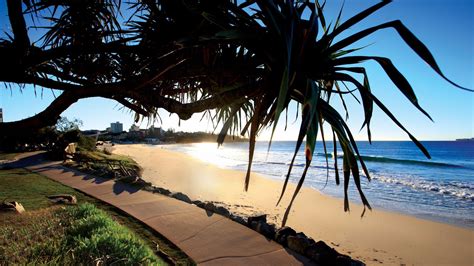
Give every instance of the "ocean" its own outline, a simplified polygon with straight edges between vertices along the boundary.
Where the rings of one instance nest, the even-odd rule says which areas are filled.
[[[412,215],[417,217],[456,225],[469,228],[474,228],[474,141],[424,141],[423,143],[432,156],[431,160],[426,158],[411,141],[374,141],[371,146],[367,141],[359,141],[357,145],[373,179],[369,182],[366,178],[362,178],[362,187],[372,207]],[[248,143],[226,143],[218,148],[216,143],[193,143],[160,146],[172,150],[185,153],[206,162],[225,168],[246,171],[248,155]],[[252,171],[262,174],[270,178],[283,181],[287,172],[295,147],[295,141],[274,141],[268,154],[268,142],[258,142],[256,146]],[[334,171],[334,157],[332,143],[327,143],[329,158],[329,178],[327,178],[326,162],[322,142],[318,142],[312,164],[308,172],[304,185],[328,195],[343,198],[343,185],[336,186]],[[297,183],[302,173],[305,163],[303,146],[296,158],[290,181]],[[352,180],[349,186],[349,197],[351,201],[360,203],[359,195]],[[342,166],[342,158],[338,159],[338,167]],[[339,148],[336,156],[341,157],[342,152]]]

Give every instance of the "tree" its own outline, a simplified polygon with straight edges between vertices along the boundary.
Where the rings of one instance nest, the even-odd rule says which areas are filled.
[[[79,130],[79,129],[83,124],[82,120],[75,118],[71,121],[69,121],[67,117],[60,117],[57,122],[55,126],[56,130],[57,130],[60,132],[65,132],[75,130]]]
[[[227,133],[249,134],[249,162],[245,185],[248,189],[256,137],[263,128],[270,126],[275,129],[281,115],[293,100],[301,106],[302,119],[295,154],[306,137],[306,166],[284,219],[304,181],[306,171],[311,163],[318,131],[323,130],[322,123],[329,124],[333,134],[334,147],[338,142],[344,152],[342,166],[345,197],[345,210],[349,209],[347,190],[351,173],[364,205],[371,208],[361,189],[359,163],[366,176],[370,176],[343,116],[334,109],[330,102],[331,97],[351,97],[358,92],[364,111],[364,123],[371,141],[370,125],[374,104],[384,111],[394,123],[402,129],[428,158],[430,153],[403,126],[384,104],[371,91],[367,74],[361,63],[369,60],[377,62],[409,102],[429,117],[419,104],[413,88],[388,58],[372,56],[355,56],[353,43],[379,30],[393,28],[412,50],[437,73],[454,86],[464,89],[444,76],[428,48],[398,20],[387,22],[353,33],[347,30],[391,2],[382,1],[342,22],[340,12],[334,24],[328,26],[324,14],[324,5],[317,1],[249,0],[244,1],[180,0],[147,0],[127,2],[108,0],[23,0],[7,0],[12,37],[0,42],[0,55],[8,64],[0,64],[0,81],[20,85],[29,84],[62,92],[43,112],[24,120],[0,124],[0,133],[10,136],[19,130],[53,125],[64,110],[80,99],[94,97],[113,99],[136,113],[136,120],[157,115],[157,110],[162,108],[186,120],[194,113],[205,112],[215,123],[223,125],[217,142],[222,144]],[[45,33],[40,39],[31,42],[24,16],[32,16],[36,27]],[[283,196],[292,168],[293,156],[282,191]],[[336,184],[340,182],[336,159]],[[341,34],[348,37],[337,39]]]

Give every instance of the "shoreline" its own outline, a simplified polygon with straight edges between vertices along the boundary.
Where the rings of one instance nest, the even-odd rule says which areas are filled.
[[[416,218],[418,219],[436,223],[444,224],[444,225],[456,227],[466,229],[474,232],[474,225],[471,226],[465,223],[459,222],[449,222],[445,219],[437,217],[432,217],[425,214],[419,214],[399,211],[392,209],[379,205],[375,202],[370,202],[371,206],[373,210],[366,209],[366,214],[376,210],[389,213],[402,215]],[[332,198],[343,201],[343,197],[334,196],[323,192],[313,187],[306,186],[306,188],[312,190],[317,193],[319,193],[323,196]],[[354,205],[363,206],[358,197],[354,199],[349,197],[350,206]],[[263,177],[283,184],[282,180],[260,173],[255,173]],[[222,169],[228,169],[227,167]]]
[[[331,245],[341,252],[363,261],[369,265],[382,263],[395,264],[437,264],[444,263],[464,265],[471,265],[474,261],[473,249],[474,233],[472,229],[422,219],[377,208],[371,212],[367,212],[361,220],[362,206],[351,201],[351,213],[343,212],[343,201],[321,193],[311,188],[303,187],[294,204],[287,224],[317,240],[322,240]],[[282,216],[294,189],[294,184],[288,184],[288,192],[278,206],[274,206],[281,190],[282,182],[256,173],[252,174],[249,190],[246,194],[243,189],[245,173],[239,171],[219,168],[213,165],[203,162],[183,153],[146,145],[117,145],[113,152],[130,156],[138,162],[144,169],[143,177],[154,184],[175,191],[183,192],[193,199],[218,202],[226,205],[231,211],[245,216],[263,213],[268,214],[269,221],[280,225]]]

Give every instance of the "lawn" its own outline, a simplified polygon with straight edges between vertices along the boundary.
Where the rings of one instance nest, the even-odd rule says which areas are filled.
[[[33,173],[23,169],[11,169],[9,170],[0,170],[0,200],[17,201],[23,204],[26,210],[23,215],[0,214],[0,266],[7,263],[20,264],[32,263],[73,264],[88,264],[92,261],[79,261],[72,260],[70,248],[67,239],[75,239],[73,246],[80,243],[84,254],[97,248],[98,243],[104,245],[112,247],[114,242],[123,252],[119,254],[115,254],[111,257],[118,257],[122,255],[145,254],[149,260],[144,264],[175,264],[186,265],[195,264],[187,256],[159,234],[151,230],[145,225],[114,207],[87,196],[71,188],[51,180],[41,175]],[[98,221],[108,225],[107,229],[100,229],[98,234],[93,237],[94,241],[90,240],[80,235],[72,236],[70,229],[79,226],[70,221],[85,219],[85,217],[78,219],[74,210],[83,207],[82,203],[86,203],[87,208],[100,209],[100,211],[93,211],[93,216],[88,218],[93,225]],[[48,195],[64,193],[76,195],[80,207],[65,207],[52,204],[46,197]],[[103,256],[96,259],[92,253],[92,258],[101,265],[111,263],[105,259],[111,256]],[[148,258],[148,250],[152,251],[153,258]],[[117,252],[108,248],[106,252]],[[125,247],[133,249],[125,252]],[[83,259],[90,258],[86,256],[79,256]],[[133,247],[128,243],[135,243]]]
[[[0,152],[0,160],[13,160],[18,153],[8,153]]]

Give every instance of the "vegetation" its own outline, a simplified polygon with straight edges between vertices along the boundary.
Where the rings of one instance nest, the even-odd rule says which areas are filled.
[[[0,152],[0,160],[13,160],[16,156],[17,155],[19,154],[17,153],[8,153]]]
[[[113,220],[104,212],[96,208],[94,205],[85,203],[76,208],[69,209],[69,213],[71,216],[71,226],[66,231],[65,245],[70,252],[73,258],[80,258],[80,263],[89,264],[95,264],[99,263],[108,265],[117,263],[130,265],[145,264],[158,264],[158,260],[150,248],[145,246],[143,242],[130,232],[130,231]]]
[[[53,158],[62,158],[65,147],[70,143],[80,141],[81,133],[80,135],[79,127],[83,122],[75,118],[73,121],[69,121],[66,117],[60,117],[55,125],[42,128],[33,134],[29,131],[25,132],[18,132],[14,135],[0,135],[0,151],[5,151],[10,153],[14,151],[18,151],[23,152],[23,151],[48,150]],[[95,148],[95,141],[94,146]]]
[[[0,264],[6,261],[15,264],[41,264],[45,263],[54,264],[87,264],[104,263],[107,255],[114,254],[115,258],[135,253],[134,257],[127,257],[127,260],[143,258],[153,256],[153,262],[157,259],[151,250],[159,245],[158,255],[167,261],[180,264],[193,264],[188,257],[168,241],[138,221],[119,210],[42,176],[22,169],[14,169],[10,170],[0,170],[0,199],[10,201],[15,200],[21,202],[27,211],[21,215],[0,214]],[[45,196],[64,193],[76,195],[79,203],[86,203],[78,207],[71,206],[65,209],[52,204]],[[85,252],[90,248],[95,248],[103,253],[92,253],[97,260],[89,256],[79,256],[79,252]],[[95,232],[93,236],[83,234],[82,226],[88,226]],[[106,227],[101,227],[97,224],[92,223],[97,220],[101,220]],[[123,245],[123,241],[127,241],[127,253]],[[166,263],[159,260],[158,264]],[[104,237],[104,231],[109,237]],[[113,254],[118,250],[123,251]]]
[[[94,151],[96,148],[96,142],[95,138],[89,137],[82,135],[79,136],[78,145],[78,149],[84,151]]]
[[[82,202],[88,200],[89,198],[80,193],[77,193],[74,189],[61,185],[58,183],[37,174],[35,174],[23,169],[10,169],[8,170],[0,170],[0,183],[2,184],[0,187],[0,200],[17,201],[21,203],[27,211],[33,210],[37,210],[53,206],[53,203],[50,202],[47,197],[49,195],[60,194],[64,193],[76,195],[78,202]]]
[[[56,208],[37,211],[23,217],[16,215],[7,215],[6,220],[9,222],[4,224],[0,230],[0,234],[4,242],[0,246],[0,261],[23,264],[24,263],[42,264],[46,263],[61,264],[85,264],[106,265],[117,263],[126,265],[149,264],[164,264],[143,241],[138,238],[130,231],[116,222],[104,212],[98,209],[94,205],[85,203],[78,207]]]
[[[248,189],[256,137],[261,130],[268,127],[274,128],[291,102],[296,102],[301,108],[302,119],[293,161],[305,137],[306,167],[293,195],[293,201],[305,180],[305,174],[311,163],[318,133],[326,123],[332,131],[334,148],[338,142],[344,153],[342,167],[345,198],[344,210],[350,209],[347,194],[351,174],[364,205],[371,208],[361,189],[359,164],[368,179],[370,176],[344,118],[333,106],[330,100],[338,96],[345,106],[344,99],[357,93],[364,110],[364,123],[371,141],[370,125],[374,106],[378,106],[399,127],[409,136],[426,156],[430,157],[427,151],[372,92],[363,62],[373,61],[379,64],[394,84],[409,102],[429,117],[419,104],[413,89],[406,79],[387,57],[360,55],[360,48],[353,44],[377,31],[391,28],[395,30],[409,47],[438,74],[453,85],[466,90],[446,78],[427,47],[398,20],[386,22],[358,32],[350,32],[349,29],[389,3],[383,0],[343,22],[340,12],[332,25],[325,19],[324,6],[317,1],[224,0],[154,1],[71,1],[31,0],[25,1],[7,0],[8,11],[11,27],[3,30],[11,35],[0,43],[0,55],[8,64],[0,64],[0,81],[18,85],[29,84],[62,92],[45,110],[30,118],[19,121],[0,124],[0,132],[5,135],[12,135],[53,124],[64,110],[80,99],[91,97],[101,97],[114,100],[134,112],[136,120],[145,117],[156,118],[159,107],[176,114],[182,119],[189,119],[192,114],[202,112],[221,128],[218,143],[222,143],[227,133],[240,133],[249,136],[249,162],[245,185]],[[30,41],[29,26],[40,30],[44,35]],[[291,162],[281,194],[283,196],[292,168]],[[338,160],[334,165],[336,170],[335,183],[340,184]],[[32,16],[35,25],[27,25],[24,16]],[[291,202],[284,219],[284,224],[291,206]],[[346,109],[346,119],[350,111]]]
[[[89,151],[80,149],[74,156],[74,161],[66,163],[71,166],[81,171],[104,177],[120,177],[119,174],[139,177],[142,173],[142,169],[134,160],[129,157],[120,155],[112,154],[105,151],[101,151],[97,150],[93,151]]]

